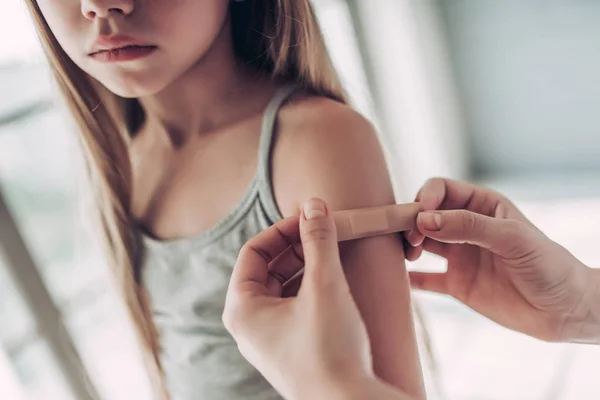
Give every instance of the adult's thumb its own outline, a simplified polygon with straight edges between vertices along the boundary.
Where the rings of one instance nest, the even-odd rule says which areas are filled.
[[[417,219],[417,227],[425,236],[443,243],[465,243],[475,245],[489,250],[501,256],[509,257],[526,243],[528,227],[516,220],[495,218],[465,210],[450,210],[446,211],[425,212],[420,213]]]
[[[323,200],[313,198],[304,204],[303,214],[300,220],[300,233],[304,255],[305,266],[304,279],[304,283],[328,284],[345,279],[341,265],[338,246],[336,226],[333,217],[326,204]]]

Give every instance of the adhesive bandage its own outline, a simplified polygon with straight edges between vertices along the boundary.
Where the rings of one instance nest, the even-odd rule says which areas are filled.
[[[337,211],[333,213],[338,235],[338,241],[345,241],[411,230],[415,228],[417,215],[421,211],[421,207],[419,203],[410,203],[349,210]]]

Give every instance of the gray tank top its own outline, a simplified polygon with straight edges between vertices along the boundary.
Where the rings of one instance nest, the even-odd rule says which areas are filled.
[[[151,298],[154,321],[160,333],[160,341],[167,386],[172,400],[277,400],[282,399],[262,376],[241,356],[234,341],[224,327],[221,320],[227,288],[234,265],[241,247],[251,238],[282,218],[274,199],[270,176],[269,160],[278,111],[294,90],[294,86],[285,86],[278,89],[264,113],[258,156],[258,167],[255,176],[242,200],[230,213],[211,229],[191,238],[169,241],[158,241],[143,235],[144,255],[141,266],[142,280]]]

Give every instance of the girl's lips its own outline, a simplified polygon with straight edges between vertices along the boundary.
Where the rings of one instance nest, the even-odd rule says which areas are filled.
[[[93,58],[101,62],[105,62],[109,63],[131,61],[140,59],[151,55],[157,50],[157,46],[137,45],[127,45],[108,49],[100,50],[89,55]]]

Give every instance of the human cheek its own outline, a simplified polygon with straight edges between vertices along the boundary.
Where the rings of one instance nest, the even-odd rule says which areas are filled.
[[[80,2],[71,0],[62,1],[54,0],[39,0],[38,5],[42,14],[54,37],[68,56],[76,62],[81,61],[87,54],[86,44],[85,40],[89,36],[86,31],[91,27],[91,23],[82,15]]]

